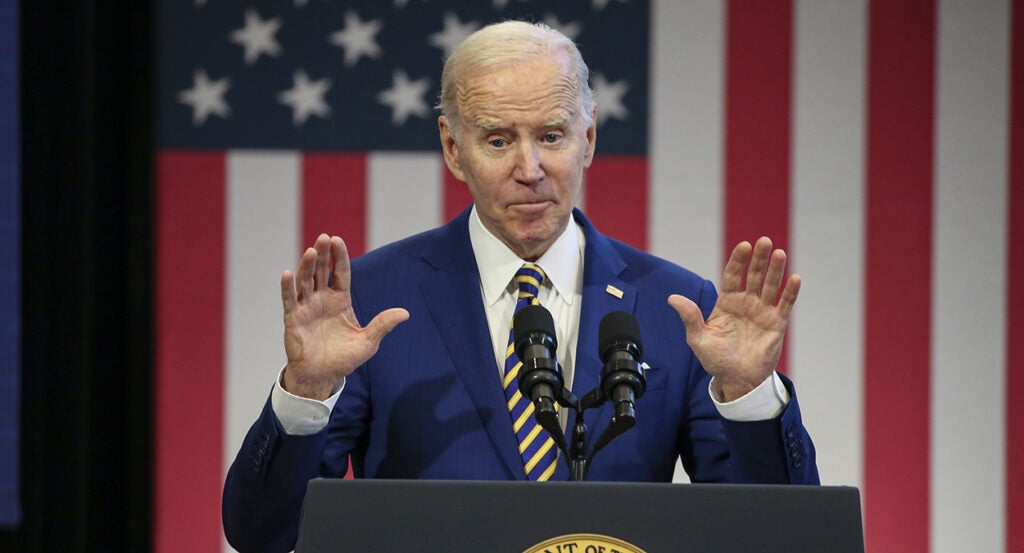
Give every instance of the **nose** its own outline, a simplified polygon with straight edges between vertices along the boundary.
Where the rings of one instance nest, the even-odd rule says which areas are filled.
[[[545,175],[541,163],[541,153],[536,144],[531,141],[520,141],[517,151],[513,176],[516,181],[522,184],[531,185],[541,181]]]

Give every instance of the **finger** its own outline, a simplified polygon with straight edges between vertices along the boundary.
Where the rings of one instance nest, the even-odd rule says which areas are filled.
[[[301,258],[296,276],[297,297],[297,301],[302,301],[313,293],[314,287],[314,271],[318,255],[315,249],[311,247],[306,249]]]
[[[673,294],[668,297],[668,304],[675,309],[679,315],[686,329],[686,338],[688,343],[692,344],[698,342],[703,334],[705,323],[703,315],[698,306],[690,299],[678,294]]]
[[[771,240],[766,237],[761,237],[756,242],[753,249],[753,254],[747,272],[747,278],[746,291],[756,295],[760,295],[767,265],[769,259],[772,246]]]
[[[743,241],[736,245],[724,269],[721,285],[721,290],[723,293],[730,292],[735,292],[741,290],[742,283],[745,269],[749,261],[752,249],[749,242]]]
[[[285,315],[291,312],[296,308],[296,300],[295,281],[294,276],[291,272],[286,270],[282,273],[281,280],[281,297]]]
[[[325,234],[320,234],[315,241],[314,247],[317,253],[317,259],[315,267],[314,280],[314,288],[318,290],[326,288],[329,276],[330,250],[330,238]]]
[[[388,334],[399,324],[409,319],[409,313],[406,309],[400,308],[392,308],[379,313],[365,328],[367,337],[375,343],[379,343]]]
[[[761,301],[768,305],[774,305],[784,276],[787,256],[784,250],[779,249],[772,252],[764,282],[761,292]]]
[[[330,241],[332,262],[331,273],[331,285],[332,289],[340,291],[349,291],[351,282],[351,274],[350,261],[345,243],[340,237],[334,236]]]
[[[788,319],[798,296],[802,281],[799,275],[795,274],[790,276],[783,291],[779,304],[779,313],[783,319]]]

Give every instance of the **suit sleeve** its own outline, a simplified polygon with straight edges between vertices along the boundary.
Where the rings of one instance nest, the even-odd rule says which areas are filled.
[[[792,399],[778,418],[763,421],[741,422],[723,419],[723,428],[730,451],[730,481],[742,483],[793,484],[819,484],[814,445],[802,422],[797,396],[792,382],[785,375],[780,375]]]
[[[321,475],[321,465],[327,430],[305,436],[288,435],[281,427],[268,399],[259,417],[248,432],[227,476],[224,489],[222,512],[225,534],[229,543],[241,553],[266,553],[291,551],[297,538],[299,517],[307,483],[311,479]]]
[[[227,476],[224,489],[222,511],[225,534],[230,544],[242,553],[285,553],[292,550],[297,539],[300,514],[308,481],[314,478],[341,478],[347,473],[351,455],[355,476],[362,477],[360,452],[366,431],[366,422],[370,412],[366,385],[367,367],[362,367],[347,377],[345,387],[326,428],[314,434],[302,436],[288,434],[281,425],[268,398],[260,415],[248,432]]]

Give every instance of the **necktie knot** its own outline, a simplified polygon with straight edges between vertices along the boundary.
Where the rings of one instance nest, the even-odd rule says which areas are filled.
[[[525,263],[516,273],[514,279],[518,286],[519,293],[517,298],[520,300],[527,298],[537,298],[539,294],[539,290],[545,278],[543,270],[537,265],[530,263]]]

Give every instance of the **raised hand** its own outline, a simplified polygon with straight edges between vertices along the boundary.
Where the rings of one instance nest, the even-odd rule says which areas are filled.
[[[328,398],[341,380],[372,357],[377,351],[381,340],[400,323],[408,319],[409,313],[403,308],[391,308],[380,313],[364,327],[360,325],[353,310],[350,290],[351,272],[347,249],[341,238],[320,234],[314,245],[303,253],[296,276],[289,271],[283,273],[281,279],[281,293],[284,311],[285,343],[287,362],[283,379],[283,388],[296,395],[321,400]]]
[[[762,236],[753,247],[745,240],[735,247],[726,265],[717,302],[706,322],[696,304],[684,296],[672,294],[667,301],[679,314],[686,328],[687,342],[708,373],[715,377],[716,390],[727,402],[737,399],[757,386],[773,373],[780,358],[786,326],[801,285],[800,277],[794,274],[786,280],[780,299],[776,301],[784,276],[786,253],[781,249],[772,250],[772,241]]]

